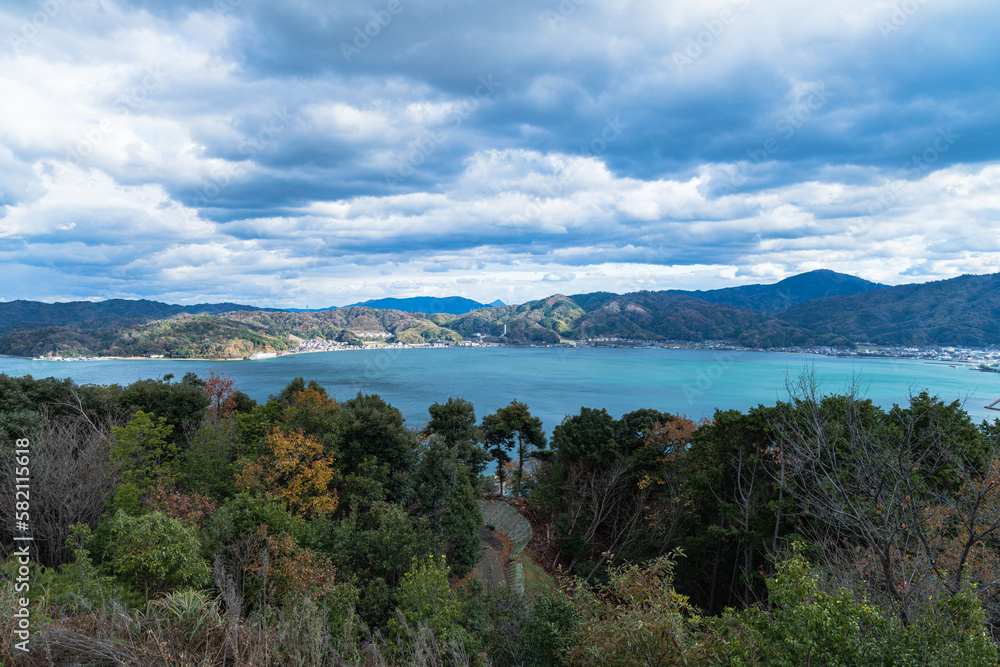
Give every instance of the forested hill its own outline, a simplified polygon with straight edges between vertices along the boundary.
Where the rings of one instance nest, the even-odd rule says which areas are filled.
[[[764,289],[700,292],[703,297],[744,301],[750,308],[696,297],[690,293],[646,291],[622,295],[603,292],[565,296],[560,294],[518,305],[484,307],[462,315],[413,313],[359,306],[312,312],[291,312],[229,304],[175,306],[149,301],[116,300],[97,303],[44,304],[21,301],[0,304],[0,354],[31,356],[48,354],[75,355],[242,357],[255,353],[287,350],[299,340],[317,338],[357,343],[359,336],[408,343],[489,339],[518,344],[553,344],[565,340],[605,338],[686,341],[724,340],[760,348],[822,345],[845,346],[860,342],[894,345],[964,345],[980,347],[1000,344],[1000,274],[963,277],[918,285],[886,287],[834,272],[811,272]],[[810,299],[779,311],[759,312],[814,294],[834,294]],[[867,288],[865,292],[847,295],[838,292]]]
[[[557,334],[574,340],[598,337],[688,341],[723,339],[754,347],[775,347],[828,345],[840,346],[865,341],[888,345],[963,345],[981,347],[1000,344],[1000,274],[970,275],[943,281],[888,287],[831,272],[814,272],[782,281],[785,286],[768,291],[729,292],[727,298],[745,297],[756,304],[753,309],[694,297],[694,293],[646,291],[621,295],[603,292],[566,296],[558,295],[517,306],[477,311],[446,325],[465,336],[477,331],[495,333],[507,325],[508,337],[542,343],[554,342]],[[812,298],[775,313],[754,312],[768,305],[775,306],[780,298],[798,299],[824,290],[834,295]],[[864,293],[844,294],[838,292],[864,288]]]
[[[356,303],[351,305],[378,309],[397,310],[402,312],[436,314],[440,313],[460,315],[486,307],[486,304],[462,297],[453,296],[440,298],[436,297],[385,298]]]
[[[71,327],[75,329],[99,329],[118,324],[143,324],[147,322],[169,318],[180,314],[201,315],[216,315],[222,313],[243,310],[260,310],[252,306],[233,303],[198,304],[185,306],[146,300],[112,299],[98,302],[81,301],[56,303],[48,303],[20,300],[0,303],[0,334],[38,329],[46,327]]]
[[[953,345],[986,346],[1000,343],[1000,273],[984,275],[967,275],[948,280],[912,285],[903,285],[850,296],[838,296],[806,302],[776,315],[782,320],[793,326],[815,331],[836,332],[856,342],[866,341],[889,345]]]
[[[716,303],[724,303],[763,313],[781,311],[804,302],[831,296],[860,294],[884,288],[887,286],[853,276],[823,269],[809,272],[790,277],[773,284],[758,284],[703,291],[687,291],[671,290],[672,293],[685,295]]]
[[[728,340],[755,347],[769,347],[806,344],[845,345],[850,342],[833,335],[819,335],[787,325],[773,317],[723,303],[713,303],[680,294],[644,291],[625,295],[587,295],[574,297],[574,301],[582,303],[587,312],[574,324],[573,331],[579,338],[613,337],[658,340],[698,341],[709,340]]]

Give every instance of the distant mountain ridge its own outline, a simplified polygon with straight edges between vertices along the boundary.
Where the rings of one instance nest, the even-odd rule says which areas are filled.
[[[754,285],[699,292],[645,291],[621,295],[605,292],[550,297],[516,305],[485,306],[470,300],[460,300],[461,312],[409,312],[358,305],[303,313],[234,304],[179,306],[149,301],[120,300],[55,304],[21,301],[0,303],[0,354],[31,356],[42,354],[140,356],[144,355],[240,357],[263,351],[281,351],[295,346],[296,340],[320,338],[341,340],[356,335],[409,343],[482,338],[524,344],[550,344],[568,340],[604,338],[689,341],[726,340],[757,348],[824,345],[847,346],[861,342],[906,346],[959,345],[982,347],[1000,344],[1000,274],[966,276],[929,283],[888,287],[835,272],[819,271],[789,278],[773,285]],[[397,300],[413,308],[435,309],[433,297]]]
[[[667,290],[671,293],[685,295],[716,303],[723,303],[763,313],[768,313],[781,311],[811,300],[833,296],[859,294],[888,287],[861,278],[828,270],[822,269],[792,276],[773,284],[758,284],[738,286],[713,290],[695,291]]]
[[[387,298],[377,299],[351,304],[353,306],[380,309],[398,310],[403,312],[437,314],[445,313],[447,314],[462,315],[482,308],[496,305],[499,300],[489,304],[485,304],[463,297],[453,296],[451,297],[429,297]],[[505,305],[500,301],[498,305]]]
[[[855,295],[836,296],[802,303],[776,315],[790,325],[816,331],[836,331],[854,342],[871,342],[884,345],[960,345],[981,347],[1000,344],[1000,273],[983,275],[964,275],[951,279],[920,284],[902,285]]]
[[[0,334],[49,327],[71,327],[82,330],[103,328],[113,324],[141,324],[182,314],[199,315],[212,315],[242,310],[264,310],[256,307],[233,303],[198,304],[185,306],[146,300],[113,299],[99,302],[82,301],[50,303],[21,300],[0,303]]]

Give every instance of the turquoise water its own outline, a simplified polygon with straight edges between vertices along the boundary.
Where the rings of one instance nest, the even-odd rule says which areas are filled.
[[[48,362],[0,357],[0,371],[12,375],[71,377],[78,383],[123,384],[172,372],[178,381],[189,370],[204,378],[214,368],[233,377],[240,389],[261,402],[297,376],[318,380],[336,399],[347,399],[359,391],[378,394],[400,410],[411,427],[427,421],[427,406],[453,396],[472,400],[479,418],[516,399],[527,404],[533,414],[541,418],[548,433],[568,414],[576,414],[581,406],[605,408],[616,417],[632,410],[647,407],[697,418],[711,417],[716,408],[745,410],[757,404],[771,405],[787,397],[786,380],[795,380],[806,368],[813,368],[825,393],[841,393],[854,377],[865,395],[884,408],[906,400],[910,392],[926,389],[948,401],[959,400],[976,420],[1000,416],[982,407],[1000,397],[1000,375],[911,360],[837,358],[798,354],[651,349],[545,348],[449,348],[441,349],[362,350],[294,355],[265,360],[224,362],[147,360],[85,362]]]

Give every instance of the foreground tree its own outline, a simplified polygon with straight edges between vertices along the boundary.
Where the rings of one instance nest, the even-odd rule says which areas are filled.
[[[331,488],[335,472],[335,458],[333,454],[326,454],[318,441],[297,430],[289,432],[274,428],[266,437],[268,451],[255,460],[245,461],[243,469],[237,477],[237,488],[257,491],[283,501],[294,514],[306,517],[335,511],[338,503],[337,492]]]
[[[230,417],[237,407],[235,383],[231,377],[213,370],[204,382],[202,390],[210,402],[207,410],[216,417],[223,418]]]
[[[469,469],[473,479],[479,478],[491,456],[480,446],[483,436],[482,430],[477,426],[475,413],[472,403],[463,399],[449,398],[445,404],[434,403],[427,409],[431,417],[424,429],[425,435],[434,435],[441,439],[447,447],[453,451],[456,458]]]
[[[572,598],[580,624],[578,642],[569,648],[565,664],[582,666],[669,665],[699,664],[700,647],[694,637],[697,619],[696,610],[688,604],[686,598],[677,594],[672,586],[674,559],[670,556],[662,556],[642,566],[634,565],[614,568],[610,571],[608,584],[592,587],[578,582]]]
[[[404,502],[412,487],[412,472],[417,461],[418,440],[416,434],[406,427],[402,414],[377,395],[366,395],[359,392],[357,396],[342,404],[339,420],[341,447],[339,452],[340,468],[345,475],[355,472],[366,459],[373,459],[376,465],[388,465],[389,477],[380,481],[390,502]]]
[[[137,517],[132,517],[119,510],[109,523],[114,539],[111,544],[112,566],[115,572],[137,589],[143,591],[147,600],[152,594],[182,587],[201,587],[209,582],[210,569],[199,553],[201,546],[194,528],[187,526],[179,520],[170,518],[160,512],[154,512]]]
[[[454,450],[441,441],[434,439],[424,454],[415,476],[415,483],[410,511],[427,518],[435,534],[445,545],[447,557],[456,576],[462,577],[479,561],[481,549],[479,532],[483,519],[468,470],[458,459]]]
[[[536,497],[551,511],[562,538],[561,555],[567,567],[588,580],[594,577],[612,554],[619,558],[646,558],[661,555],[671,548],[674,535],[682,525],[678,518],[686,504],[678,492],[684,476],[683,456],[691,435],[698,425],[683,418],[650,410],[635,411],[616,421],[606,410],[582,408],[578,415],[568,416],[553,431],[552,452],[542,473]]]
[[[82,413],[58,416],[48,414],[47,408],[44,413],[22,413],[19,420],[17,413],[6,413],[7,431],[17,431],[17,438],[27,437],[30,442],[30,524],[39,560],[44,565],[52,567],[68,562],[72,555],[67,543],[73,525],[79,523],[94,525],[100,518],[104,505],[111,497],[119,477],[120,463],[108,453],[113,439],[111,423],[103,419],[93,419]],[[24,477],[25,466],[19,464],[15,451],[15,439],[0,445],[0,483],[8,491],[0,495],[0,516],[5,531],[13,528],[19,512],[15,495],[15,478]]]
[[[790,407],[775,424],[782,460],[787,471],[785,487],[797,500],[800,510],[816,518],[810,527],[827,557],[827,566],[844,576],[846,585],[863,586],[880,598],[906,623],[917,615],[929,596],[959,593],[968,579],[969,564],[1000,532],[997,467],[1000,444],[995,436],[996,427],[977,430],[957,402],[949,405],[923,394],[912,397],[908,408],[897,407],[886,413],[852,393],[845,396],[819,396],[815,383],[804,377]],[[983,582],[992,589],[999,580]]]
[[[182,450],[188,439],[200,425],[211,400],[203,392],[204,382],[193,373],[186,373],[181,382],[173,382],[173,376],[168,374],[160,380],[149,379],[137,381],[125,388],[120,397],[120,401],[126,406],[130,415],[140,411],[153,415],[155,419],[163,418],[172,428],[169,440],[175,446]]]
[[[531,415],[526,405],[515,400],[505,407],[483,418],[484,439],[491,453],[498,463],[498,478],[501,495],[503,491],[503,463],[510,460],[509,451],[516,451],[517,471],[514,477],[514,495],[520,496],[525,459],[536,449],[544,449],[547,441],[542,428],[541,420]]]
[[[681,507],[666,507],[683,512],[684,527],[678,542],[689,556],[678,564],[680,587],[711,614],[718,613],[725,607],[744,607],[766,595],[764,578],[783,547],[782,537],[792,530],[788,509],[790,494],[781,492],[781,473],[771,421],[777,418],[775,408],[759,406],[744,413],[734,410],[716,411],[712,421],[692,434],[690,446],[676,452],[672,462],[682,464],[681,470],[666,473],[667,488],[673,485],[682,501]]]

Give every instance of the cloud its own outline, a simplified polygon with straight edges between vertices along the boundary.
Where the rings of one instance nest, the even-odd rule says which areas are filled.
[[[720,286],[736,281],[768,280],[822,266],[890,283],[988,271],[1000,265],[995,233],[1000,98],[991,68],[1000,52],[991,28],[1000,18],[1000,6],[984,0],[916,4],[903,14],[895,2],[777,2],[552,3],[515,0],[497,5],[424,0],[270,3],[259,0],[183,2],[59,0],[45,5],[19,0],[0,9],[0,79],[0,254],[13,274],[8,297],[55,299],[121,294],[190,301],[210,296],[242,301],[359,300],[403,289],[517,302],[543,295],[551,278],[573,275],[573,288]]]

